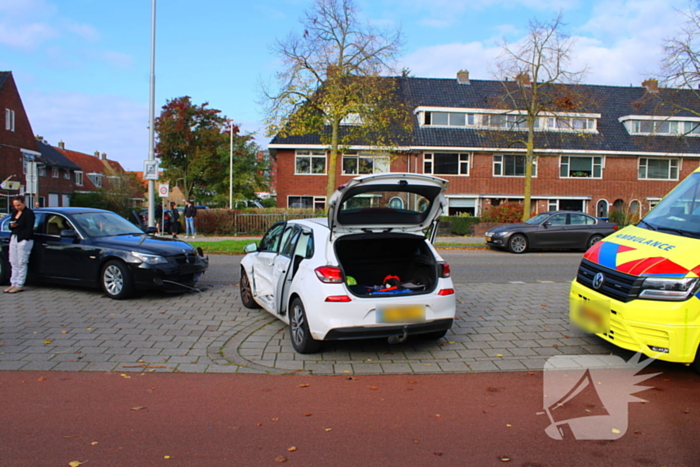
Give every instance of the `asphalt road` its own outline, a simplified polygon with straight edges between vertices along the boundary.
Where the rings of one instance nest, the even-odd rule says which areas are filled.
[[[579,252],[539,252],[516,255],[508,252],[494,250],[442,249],[438,252],[450,264],[454,283],[458,283],[549,282],[568,282],[574,278],[583,253]],[[210,255],[210,266],[206,276],[202,278],[202,284],[223,285],[237,284],[240,278],[240,261],[243,256]]]

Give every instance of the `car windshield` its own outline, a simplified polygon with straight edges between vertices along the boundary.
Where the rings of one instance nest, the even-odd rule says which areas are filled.
[[[541,223],[543,222],[548,218],[550,217],[550,214],[544,213],[545,214],[540,214],[531,218],[524,222],[527,224],[536,225],[542,224]]]
[[[94,237],[125,235],[143,235],[143,231],[125,219],[114,213],[110,212],[91,212],[87,213],[74,214],[73,218],[77,223],[89,236]]]
[[[417,224],[421,222],[429,215],[432,202],[440,192],[440,188],[427,186],[408,186],[404,189],[397,191],[395,185],[381,185],[354,189],[351,195],[343,198],[338,214],[338,219],[341,224],[380,224],[384,223]]]
[[[659,204],[644,217],[641,227],[647,226],[651,229],[673,234],[696,237],[700,236],[700,173],[693,173],[659,202]]]

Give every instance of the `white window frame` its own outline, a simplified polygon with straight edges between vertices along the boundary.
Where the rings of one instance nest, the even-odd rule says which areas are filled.
[[[378,173],[387,173],[391,172],[390,161],[389,155],[380,153],[359,151],[357,152],[354,151],[342,154],[341,163],[341,171],[342,175],[353,175],[357,176],[362,175],[366,175]],[[360,159],[372,159],[372,171],[360,172]],[[356,172],[345,172],[345,160],[349,160],[353,158],[356,162],[355,166],[357,170]],[[381,170],[382,166],[386,168],[386,170]]]
[[[602,156],[574,156],[562,155],[560,156],[559,173],[559,178],[578,178],[601,179],[603,178],[603,170],[605,166],[605,158]],[[572,171],[570,167],[572,158],[583,159],[591,159],[591,176],[572,176]],[[562,172],[566,166],[566,175],[562,175]],[[597,167],[600,175],[595,175],[596,171]]]
[[[46,165],[41,165],[37,167],[37,170],[38,176],[42,177],[46,177],[47,175]]]
[[[15,111],[11,109],[6,108],[5,111],[5,130],[15,132]]]
[[[623,124],[630,135],[653,136],[679,136],[700,137],[700,117],[672,117],[652,116],[631,115],[620,117],[618,120]]]
[[[75,176],[75,184],[79,186],[83,186],[84,182],[83,181],[83,171],[76,171],[74,172]]]
[[[424,153],[423,162],[423,173],[428,174],[444,176],[469,176],[471,163],[471,153],[436,152]],[[450,174],[435,172],[435,154],[457,155],[457,174]]]
[[[290,207],[290,198],[311,198],[312,204],[312,209],[317,210],[321,210],[321,209],[325,210],[326,202],[326,196],[301,195],[287,195],[287,206]],[[308,207],[303,209],[309,209]]]
[[[59,168],[57,167],[53,167],[51,168],[52,178],[59,178]]]
[[[70,180],[70,170],[66,168],[65,170],[64,168],[64,179],[66,179]]]
[[[90,173],[89,172],[88,177],[96,187],[101,188],[102,188],[103,185],[102,180],[102,174],[96,173]]]
[[[521,157],[525,159],[527,156],[520,154],[493,154],[493,166],[492,173],[494,177],[503,177],[524,178],[526,174],[520,175],[505,175],[503,172],[504,157]],[[535,159],[533,162],[532,178],[537,178],[537,160]],[[498,166],[501,173],[497,175],[497,168]]]
[[[638,160],[638,168],[637,172],[638,180],[666,180],[675,181],[679,180],[679,175],[681,168],[681,164],[679,158],[663,158],[641,157]],[[668,178],[649,178],[649,173],[648,160],[661,161],[668,161]],[[672,172],[675,167],[675,179],[672,175]],[[642,170],[645,170],[645,176],[642,176]]]
[[[295,150],[295,161],[294,167],[295,171],[295,175],[326,175],[328,166],[327,161],[327,154],[325,151],[311,150]],[[309,168],[309,172],[298,172],[298,160],[302,158],[308,159]],[[314,159],[318,160],[322,158],[323,160],[323,172],[313,172],[313,166]]]

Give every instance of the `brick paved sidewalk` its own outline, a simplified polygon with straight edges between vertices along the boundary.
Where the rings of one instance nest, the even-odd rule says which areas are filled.
[[[568,283],[478,284],[456,284],[458,305],[457,321],[446,337],[437,341],[410,339],[403,344],[390,345],[384,340],[325,343],[323,352],[313,355],[299,355],[291,347],[287,326],[262,310],[248,310],[241,306],[237,286],[212,287],[198,294],[170,295],[153,292],[128,301],[115,301],[92,289],[44,286],[32,286],[23,294],[0,296],[0,370],[92,371],[239,372],[270,373],[303,372],[318,374],[442,373],[514,370],[541,370],[548,356],[571,354],[600,354],[618,351],[595,336],[586,336],[570,328],[567,317]]]

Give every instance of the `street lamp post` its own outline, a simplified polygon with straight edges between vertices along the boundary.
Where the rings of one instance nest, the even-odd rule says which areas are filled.
[[[152,15],[151,48],[151,60],[149,100],[149,146],[148,161],[155,161],[154,148],[155,131],[154,128],[155,98],[155,48],[156,26],[156,0],[152,0]],[[148,226],[151,227],[155,225],[155,180],[149,178],[148,185]]]
[[[232,120],[230,123],[230,132],[231,130],[230,139],[230,164],[229,169],[230,173],[229,182],[229,209],[233,209],[233,134],[234,126]]]

